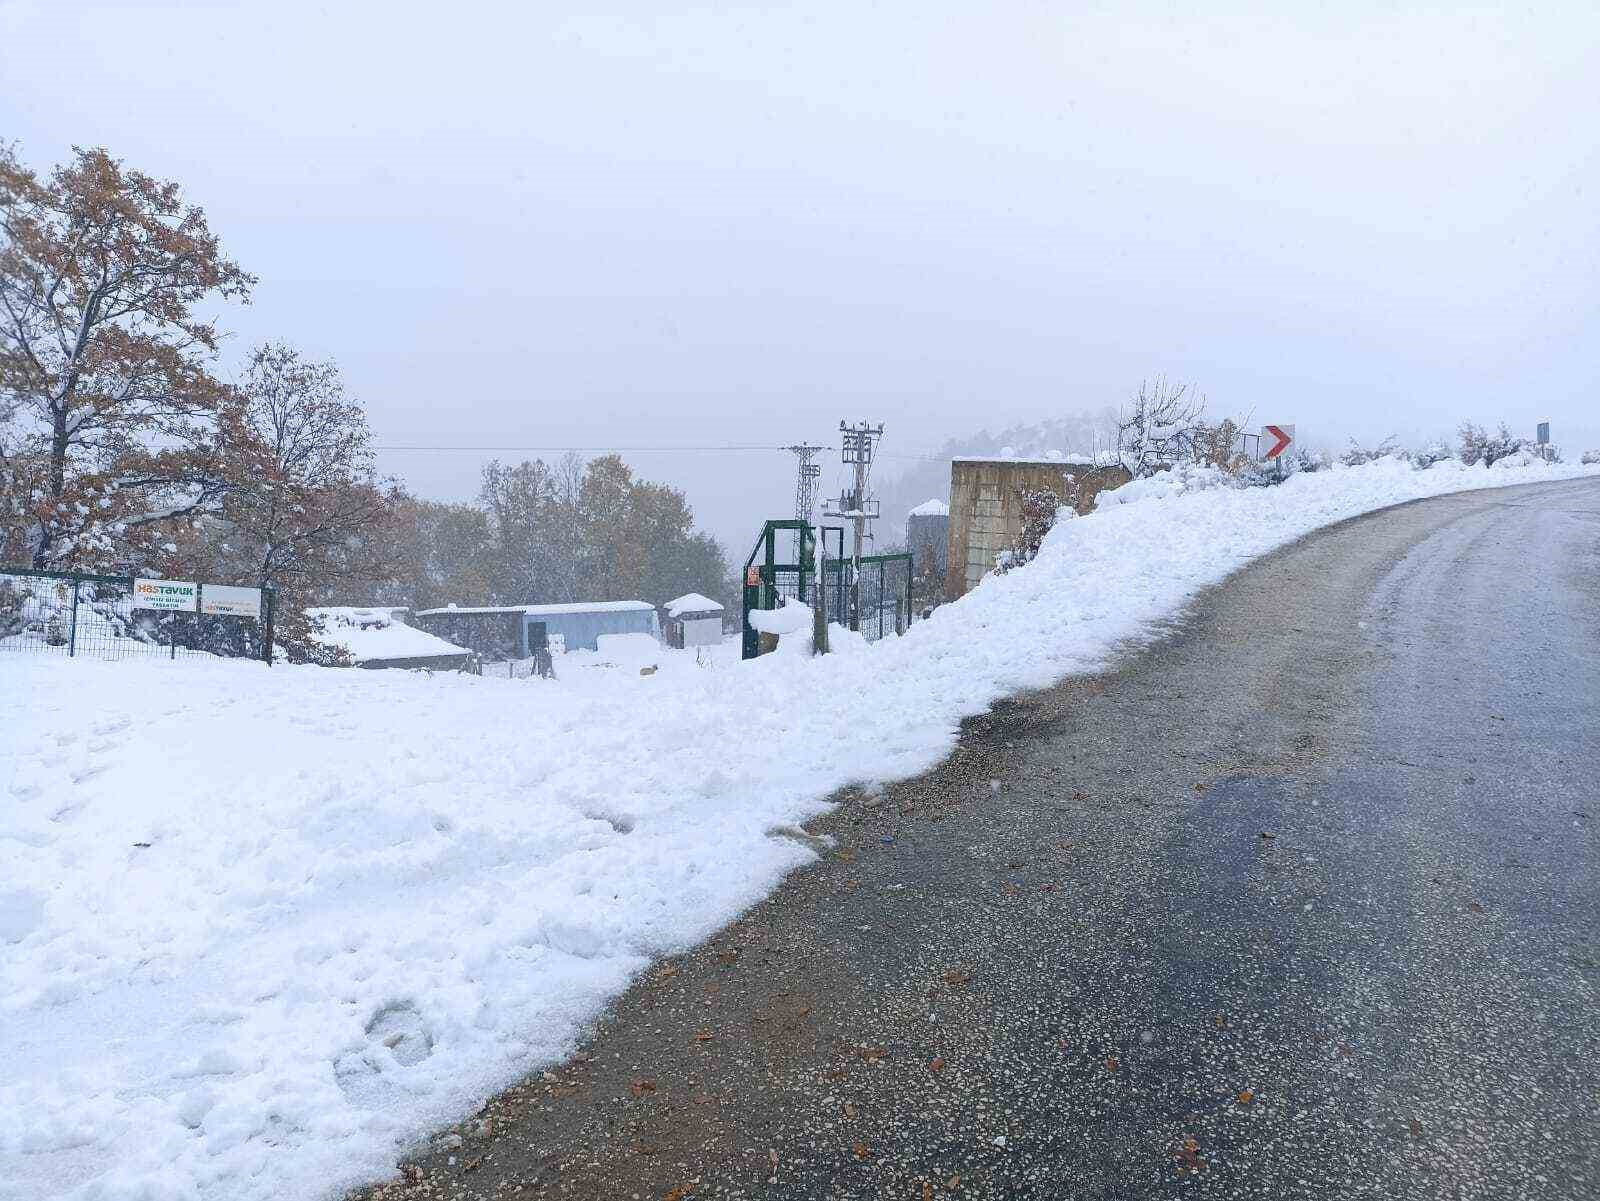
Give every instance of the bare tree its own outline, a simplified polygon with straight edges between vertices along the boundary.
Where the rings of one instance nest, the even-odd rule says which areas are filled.
[[[1197,433],[1206,400],[1187,383],[1170,384],[1163,376],[1153,382],[1142,381],[1136,396],[1119,412],[1117,430],[1117,453],[1122,465],[1136,478],[1144,478],[1183,462],[1195,461],[1197,454]]]

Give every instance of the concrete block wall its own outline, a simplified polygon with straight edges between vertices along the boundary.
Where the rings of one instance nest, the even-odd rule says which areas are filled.
[[[1022,531],[1021,498],[1025,491],[1053,489],[1082,513],[1090,511],[1100,490],[1127,482],[1130,476],[1122,467],[1098,467],[1064,464],[1056,461],[959,459],[952,462],[948,559],[945,588],[946,600],[954,600],[972,588],[993,568],[997,554],[1015,543]]]

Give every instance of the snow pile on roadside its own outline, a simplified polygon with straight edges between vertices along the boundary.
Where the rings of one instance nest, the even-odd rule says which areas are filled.
[[[632,669],[657,666],[666,649],[651,634],[637,633],[603,634],[597,636],[597,655],[600,661]]]
[[[354,663],[387,660],[466,655],[468,651],[434,635],[398,620],[390,609],[336,606],[307,609],[307,615],[320,625],[320,630],[312,635],[316,641],[326,646],[343,649]]]
[[[1242,486],[1236,478],[1216,468],[1192,464],[1183,464],[1169,471],[1164,471],[1141,480],[1136,480],[1117,488],[1099,491],[1095,499],[1096,508],[1102,510],[1118,506],[1133,504],[1152,499],[1170,499],[1190,493],[1218,489],[1238,490]]]
[[[367,672],[222,661],[104,663],[37,656],[6,664],[0,721],[0,1019],[7,1059],[0,1081],[0,1197],[236,1201],[327,1197],[391,1170],[397,1152],[502,1086],[568,1052],[602,1005],[654,958],[692,946],[761,896],[812,852],[772,831],[818,814],[839,785],[908,776],[933,765],[952,748],[959,722],[1005,694],[1104,664],[1122,640],[1145,637],[1194,593],[1251,559],[1318,527],[1389,504],[1452,490],[1597,473],[1535,463],[1490,471],[1440,465],[1425,472],[1388,460],[1295,477],[1275,488],[1134,486],[1122,502],[1054,529],[1030,566],[990,579],[904,636],[818,659],[791,654],[703,667],[676,651],[655,674],[597,669],[582,683]]]
[[[791,597],[785,599],[783,606],[773,610],[753,610],[750,614],[750,625],[759,632],[779,637],[779,648],[790,653],[798,649],[803,641],[806,651],[810,651],[814,614],[810,607]]]

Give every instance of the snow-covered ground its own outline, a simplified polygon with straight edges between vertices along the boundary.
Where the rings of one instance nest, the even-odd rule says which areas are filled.
[[[1443,464],[1423,472],[1389,459],[1241,492],[1193,471],[1111,492],[1099,513],[1060,524],[1030,566],[990,580],[905,635],[821,659],[786,653],[744,664],[730,643],[699,656],[630,645],[560,659],[556,681],[291,667],[222,660],[104,662],[28,656],[0,663],[0,1051],[0,1198],[324,1199],[391,1169],[399,1149],[464,1113],[491,1091],[570,1050],[588,1020],[648,962],[709,935],[813,853],[778,829],[819,813],[836,786],[906,776],[930,767],[952,748],[959,722],[1002,695],[1095,667],[1242,563],[1313,529],[1380,506],[1447,491],[1600,472],[1530,463],[1488,470]]]

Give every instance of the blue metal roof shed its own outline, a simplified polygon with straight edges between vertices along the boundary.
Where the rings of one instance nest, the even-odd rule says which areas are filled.
[[[660,638],[659,620],[654,606],[642,601],[608,601],[537,605],[480,607],[450,607],[419,611],[418,619],[447,618],[453,623],[483,618],[496,624],[513,618],[516,622],[519,657],[531,655],[529,629],[536,623],[543,622],[548,637],[561,636],[566,650],[598,650],[598,637],[603,634],[644,633]]]

